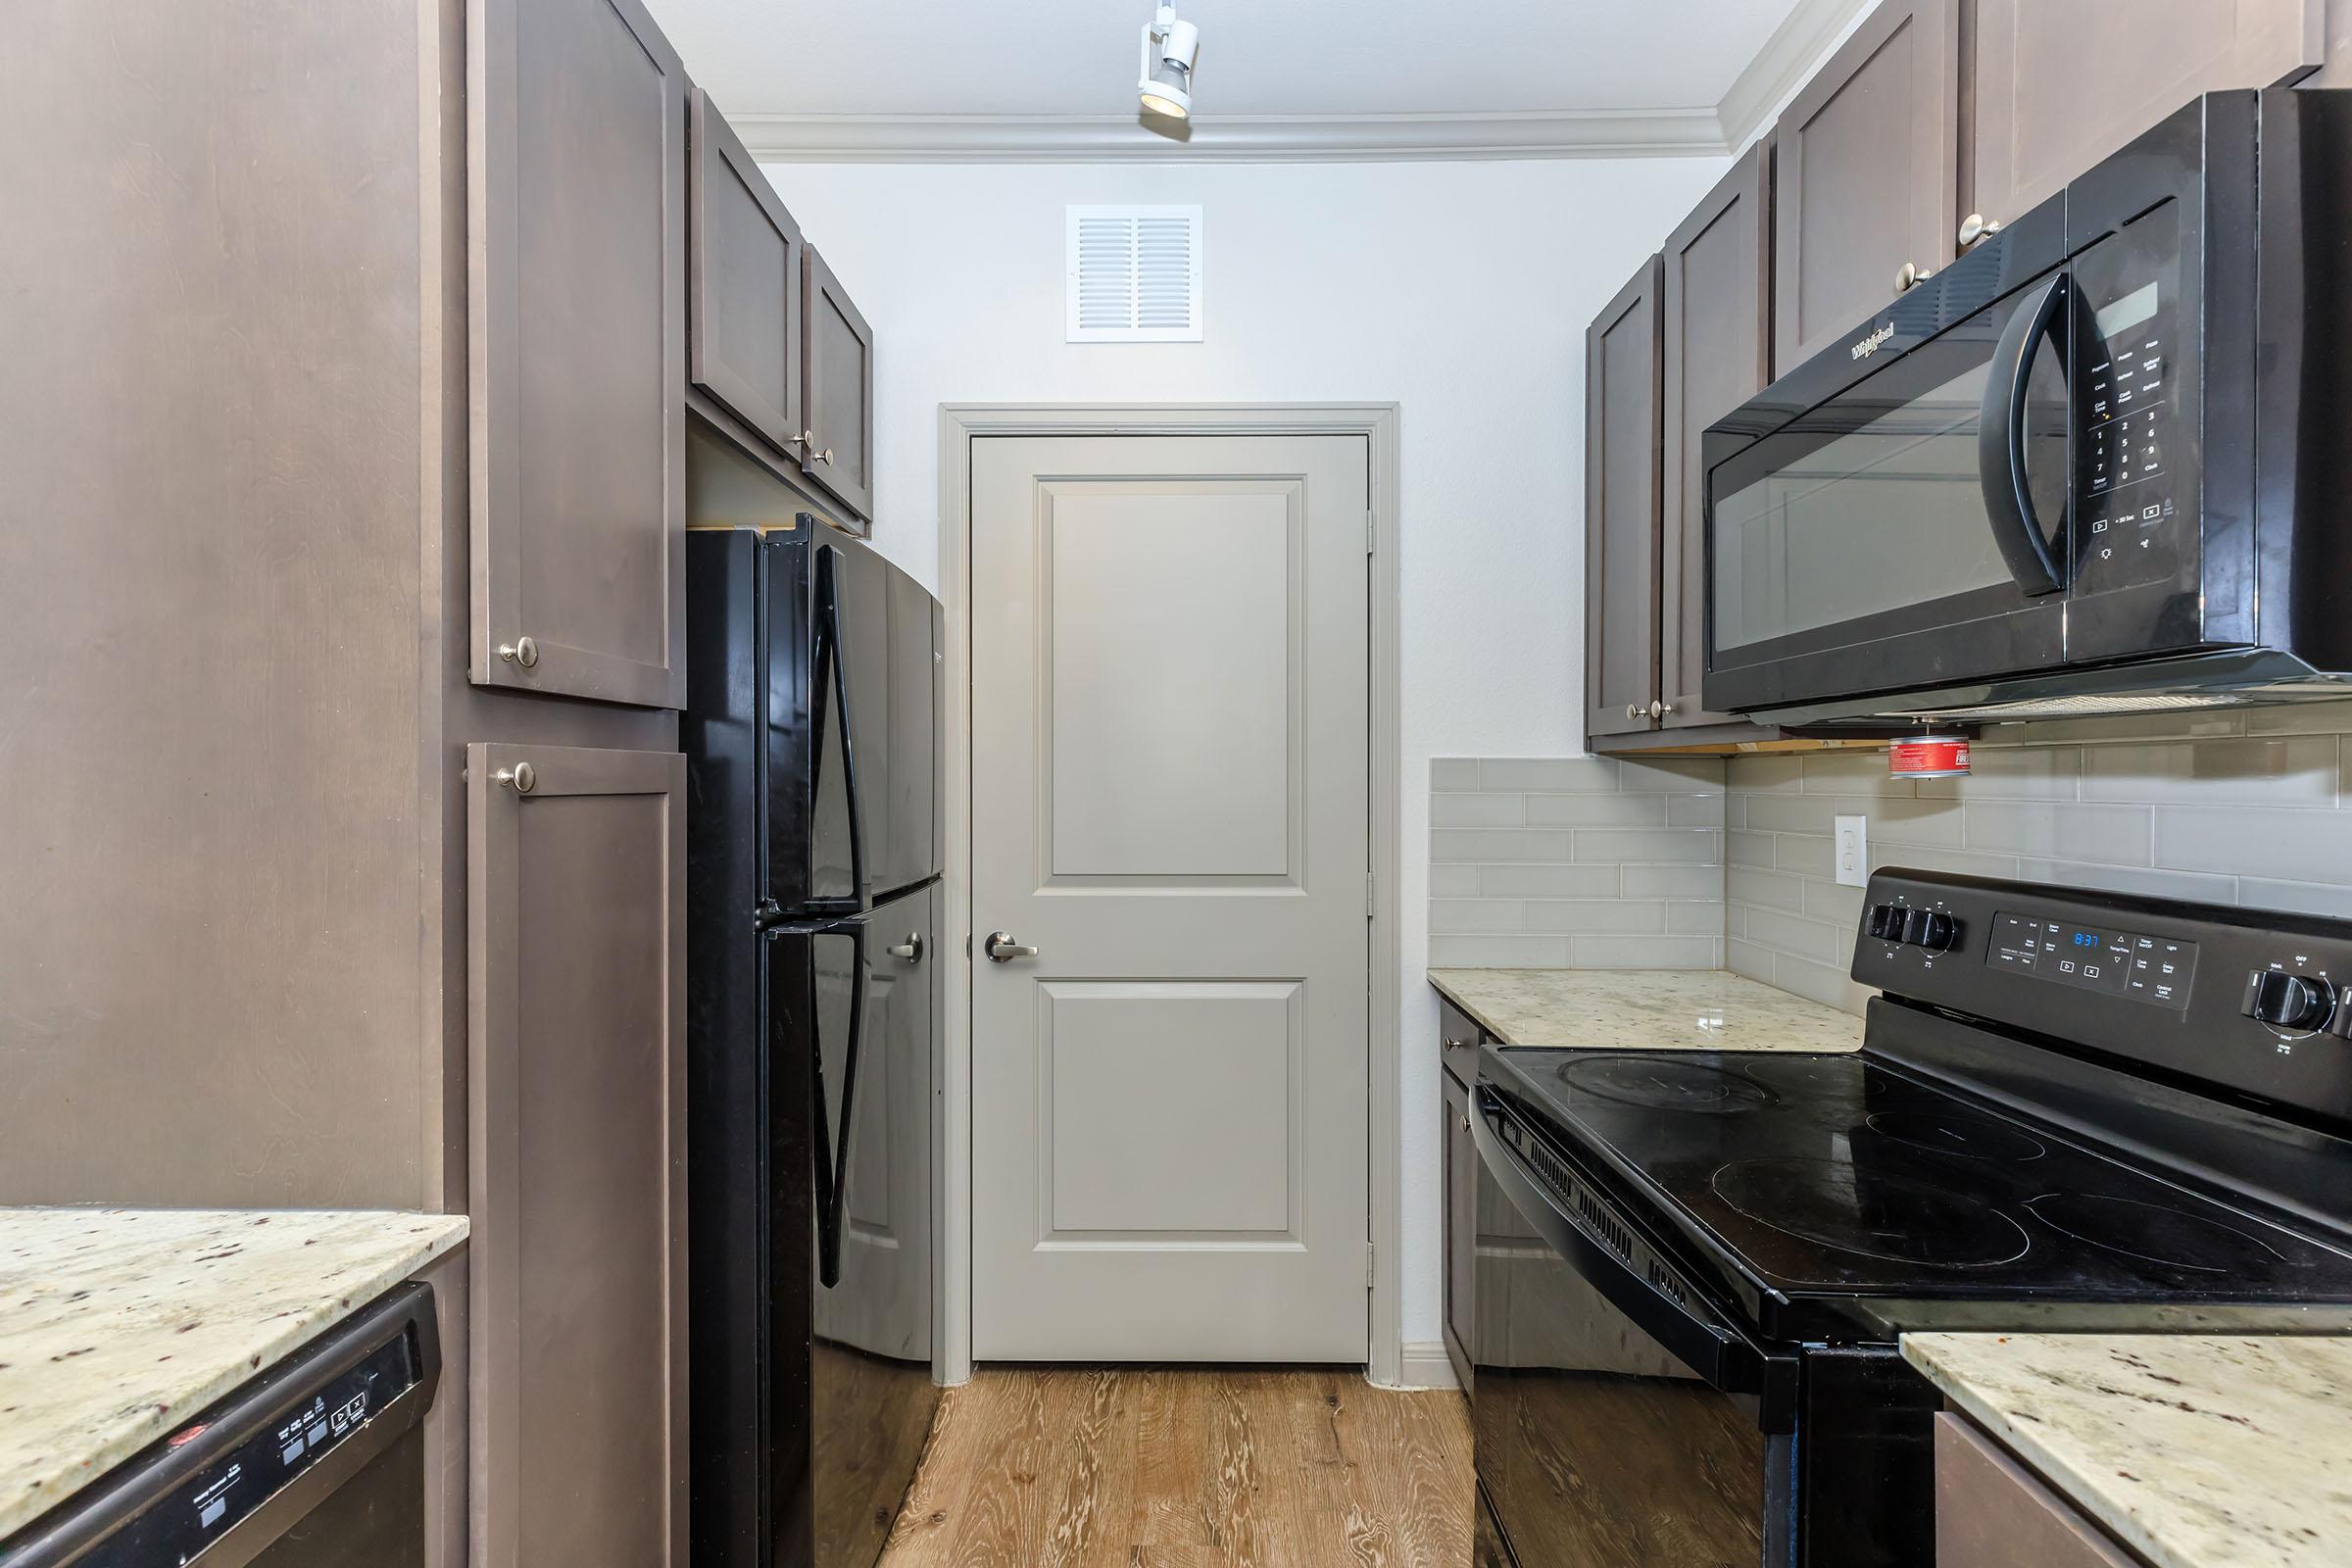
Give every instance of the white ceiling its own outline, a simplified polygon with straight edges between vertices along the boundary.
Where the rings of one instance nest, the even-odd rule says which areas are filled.
[[[1179,0],[1179,14],[1202,30],[1196,83],[1196,141],[1217,142],[1217,128],[1254,121],[1449,121],[1454,143],[1480,122],[1511,127],[1489,140],[1525,139],[1528,121],[1602,126],[1601,140],[1627,141],[1626,127],[1648,122],[1653,135],[1680,142],[1703,130],[1723,139],[1721,108],[1780,53],[1815,48],[1864,3],[1860,0]],[[647,0],[693,74],[760,152],[781,156],[796,142],[833,143],[848,157],[864,141],[936,140],[942,116],[979,122],[1000,136],[1006,124],[1085,119],[1127,130],[1147,152],[1174,146],[1135,124],[1138,33],[1151,12],[1149,0],[1004,0],[973,7],[919,0]],[[825,122],[865,122],[861,130]]]

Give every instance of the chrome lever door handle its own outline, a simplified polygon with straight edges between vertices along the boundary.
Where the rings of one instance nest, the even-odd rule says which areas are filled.
[[[1018,958],[1036,957],[1039,951],[1036,947],[1015,943],[1009,933],[1000,930],[990,934],[982,945],[987,957],[996,962],[1003,963]]]
[[[910,935],[906,942],[888,946],[884,951],[890,956],[911,963],[920,963],[923,952],[923,943],[919,932]]]

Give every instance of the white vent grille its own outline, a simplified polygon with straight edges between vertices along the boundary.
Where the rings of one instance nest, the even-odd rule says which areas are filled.
[[[1067,340],[1073,342],[1165,342],[1201,340],[1201,208],[1181,206],[1074,206],[1067,209]]]

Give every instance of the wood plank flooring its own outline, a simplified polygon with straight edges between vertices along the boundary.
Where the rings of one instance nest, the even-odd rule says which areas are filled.
[[[882,1559],[881,1568],[1460,1568],[1471,1561],[1473,1477],[1467,1405],[1457,1393],[1378,1390],[1352,1368],[1270,1369],[1122,1367],[982,1369],[967,1386],[947,1392],[925,1457]]]

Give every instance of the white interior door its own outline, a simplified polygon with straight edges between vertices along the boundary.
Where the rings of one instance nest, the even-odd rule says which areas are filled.
[[[976,439],[972,484],[974,1354],[983,1358],[1362,1361],[1367,1353],[1367,441],[1361,436],[1089,436]],[[994,962],[982,949],[996,930],[1036,954]]]

